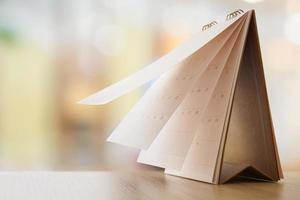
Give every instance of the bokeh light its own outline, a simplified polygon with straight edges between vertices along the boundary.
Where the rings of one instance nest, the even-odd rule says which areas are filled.
[[[103,169],[136,167],[137,150],[105,142],[106,138],[144,92],[149,84],[105,106],[83,106],[76,103],[80,99],[125,77],[145,66],[175,47],[196,32],[201,31],[202,25],[225,16],[229,12],[238,9],[255,9],[256,13],[267,85],[279,151],[284,170],[300,169],[300,157],[294,152],[300,152],[300,126],[299,119],[300,107],[299,101],[300,71],[300,1],[296,0],[273,1],[269,0],[213,0],[209,1],[153,0],[62,0],[58,1],[48,0],[5,0],[0,2],[0,155],[0,169],[90,169]]]

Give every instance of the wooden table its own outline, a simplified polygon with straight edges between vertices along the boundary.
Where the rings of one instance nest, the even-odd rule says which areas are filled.
[[[164,175],[162,170],[139,170],[135,171],[129,171],[117,172],[113,171],[75,172],[0,172],[0,200],[7,200],[80,200],[96,200],[125,199],[131,200],[138,199],[168,199],[172,200],[181,199],[188,200],[193,199],[202,200],[218,199],[222,200],[247,199],[253,199],[257,200],[262,199],[266,200],[270,199],[274,200],[281,199],[291,200],[296,199],[300,199],[300,172],[286,172],[284,180],[277,183],[245,181],[231,183],[223,185],[213,185],[168,175]]]

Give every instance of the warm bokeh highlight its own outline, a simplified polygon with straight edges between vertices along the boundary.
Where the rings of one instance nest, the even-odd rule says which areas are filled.
[[[78,100],[112,83],[121,79],[143,67],[176,46],[195,32],[200,30],[202,25],[237,8],[248,9],[256,9],[261,44],[269,95],[278,145],[283,168],[287,170],[300,169],[300,122],[300,106],[299,102],[300,72],[300,2],[296,0],[241,0],[203,1],[191,0],[187,1],[113,0],[60,0],[29,1],[5,0],[0,2],[0,152],[0,169],[71,169],[103,169],[132,167],[137,165],[135,161],[138,151],[134,149],[108,143],[104,140],[120,120],[143,93],[147,86],[131,93],[105,106],[86,106],[75,104]]]

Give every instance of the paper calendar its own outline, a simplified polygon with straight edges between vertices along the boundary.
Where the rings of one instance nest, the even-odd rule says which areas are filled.
[[[283,177],[276,145],[265,82],[264,74],[256,25],[255,14],[253,10],[245,12],[238,10],[229,14],[221,20],[217,20],[203,26],[200,32],[186,42],[169,53],[131,76],[104,89],[84,99],[79,103],[95,105],[106,104],[140,86],[152,80],[156,80],[108,138],[108,141],[141,149],[137,162],[165,168],[165,173],[210,183],[217,184],[224,183],[237,176],[276,181]]]

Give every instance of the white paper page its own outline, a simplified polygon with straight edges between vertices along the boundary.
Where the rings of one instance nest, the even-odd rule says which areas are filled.
[[[185,159],[181,170],[177,172],[167,169],[165,173],[169,173],[206,182],[212,182],[214,176],[220,144],[222,138],[224,125],[232,89],[235,79],[241,57],[246,35],[248,28],[250,15],[245,15],[247,18],[237,41],[230,56],[216,88],[213,96],[210,101],[200,122],[196,133]]]
[[[182,101],[189,89],[197,79],[195,76],[199,77],[208,66],[211,61],[223,46],[234,30],[238,26],[238,22],[231,26],[218,36],[194,54],[187,59],[176,68],[164,74],[145,94],[114,131],[108,139],[109,141],[142,149],[147,149],[178,106]]]
[[[240,18],[241,23],[236,28],[226,43],[209,65],[203,74],[198,76],[198,79],[187,94],[185,98],[170,118],[147,151],[142,151],[139,156],[138,161],[139,162],[165,168],[176,169],[181,169],[183,162],[192,142],[204,112],[215,91],[215,88],[219,80],[228,59],[231,51],[236,41],[242,27],[245,18]]]
[[[162,74],[172,69],[179,63],[188,57],[207,43],[219,34],[225,29],[238,19],[241,16],[237,16],[237,17],[231,20],[221,22],[213,27],[206,31],[200,32],[184,43],[167,54],[151,64],[145,67],[141,70],[122,80],[82,100],[78,103],[92,105],[96,105],[105,104],[116,99],[117,98],[138,87],[158,77]]]

